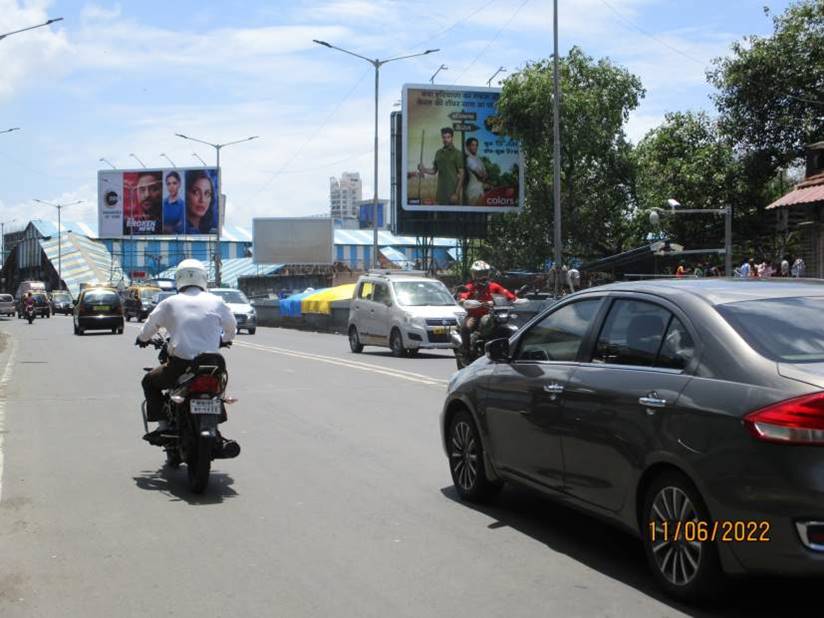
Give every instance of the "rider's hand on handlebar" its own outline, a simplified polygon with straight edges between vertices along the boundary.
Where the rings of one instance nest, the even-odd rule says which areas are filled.
[[[232,341],[225,341],[221,340],[220,345],[221,348],[225,347],[226,348],[230,348],[232,345]]]
[[[150,342],[146,341],[142,341],[138,336],[135,341],[135,345],[141,347],[141,348],[145,348],[148,346]]]

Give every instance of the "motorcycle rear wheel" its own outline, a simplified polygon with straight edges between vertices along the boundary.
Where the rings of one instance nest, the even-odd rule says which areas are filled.
[[[188,479],[190,488],[193,493],[200,494],[204,492],[208,484],[210,472],[211,460],[214,438],[197,437],[196,446],[188,455],[187,467]]]

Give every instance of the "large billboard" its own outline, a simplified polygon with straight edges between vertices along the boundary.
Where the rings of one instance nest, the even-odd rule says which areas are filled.
[[[404,85],[402,98],[403,134],[402,165],[404,173],[401,179],[402,208],[413,211],[505,212],[518,210],[523,204],[523,162],[518,142],[503,134],[497,114],[497,104],[501,89],[457,86]]]
[[[331,218],[253,218],[253,262],[259,264],[332,264],[334,236],[333,222]]]
[[[98,229],[100,238],[117,238],[137,236],[176,235],[207,235],[216,233],[218,224],[217,168],[156,168],[132,170],[98,170]]]

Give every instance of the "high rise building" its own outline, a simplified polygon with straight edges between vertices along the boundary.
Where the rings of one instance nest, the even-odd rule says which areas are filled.
[[[343,220],[350,219],[356,220],[359,215],[359,204],[362,199],[362,182],[359,173],[344,172],[339,180],[334,177],[330,178],[330,214],[333,219],[339,219]]]

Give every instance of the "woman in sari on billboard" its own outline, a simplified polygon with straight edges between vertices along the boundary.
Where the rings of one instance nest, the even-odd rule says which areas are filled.
[[[185,173],[186,214],[183,220],[178,226],[178,233],[187,234],[207,234],[215,232],[218,224],[217,202],[215,192],[215,183],[213,177],[212,170],[192,170]]]
[[[485,189],[485,184],[488,180],[488,175],[484,163],[478,155],[478,149],[479,143],[476,137],[471,137],[465,141],[468,152],[465,157],[465,167],[467,171],[467,182],[464,195],[467,205],[485,205],[482,200]]]

